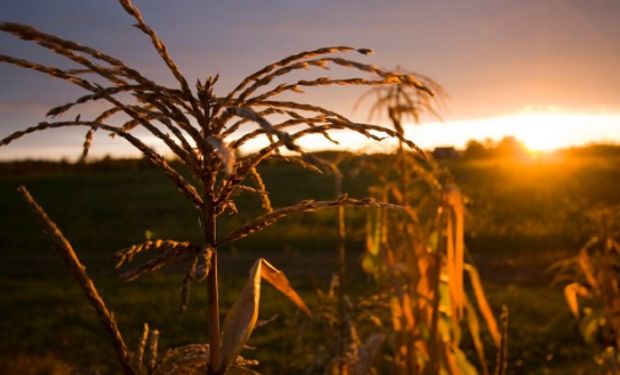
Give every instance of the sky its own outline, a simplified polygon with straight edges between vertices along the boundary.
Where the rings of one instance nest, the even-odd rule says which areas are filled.
[[[532,148],[545,149],[592,142],[620,142],[620,2],[616,0],[442,0],[433,1],[361,0],[356,1],[322,0],[256,1],[144,0],[136,1],[146,20],[160,35],[186,76],[195,79],[218,73],[222,75],[215,93],[224,94],[246,75],[271,62],[293,53],[328,45],[346,45],[371,48],[376,52],[370,56],[355,56],[356,60],[389,68],[398,66],[430,77],[441,84],[448,96],[440,109],[441,121],[425,116],[422,125],[407,125],[407,136],[424,147],[452,145],[461,147],[470,139],[498,139],[507,135],[516,135]],[[80,42],[120,58],[153,79],[173,85],[174,81],[144,36],[131,26],[133,22],[116,1],[106,0],[0,0],[0,20],[29,24],[43,31]],[[77,98],[83,93],[80,89],[37,73],[0,64],[0,137],[42,121],[49,108]],[[47,131],[0,149],[0,159],[35,157],[55,158],[79,156],[84,133],[73,131]],[[354,111],[353,107],[363,88],[333,88],[328,90],[308,91],[303,100],[326,106],[358,121],[366,121],[368,108],[363,106]],[[71,65],[37,47],[7,35],[0,35],[0,53],[64,67]],[[97,136],[93,151],[95,155],[131,153],[131,148],[119,141]],[[361,140],[341,135],[350,148],[365,149]],[[310,148],[326,146],[309,138],[303,145]]]

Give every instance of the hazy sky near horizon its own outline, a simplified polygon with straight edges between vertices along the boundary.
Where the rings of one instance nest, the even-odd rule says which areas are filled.
[[[347,45],[372,48],[376,54],[352,58],[390,68],[398,65],[433,78],[444,87],[449,96],[441,113],[447,124],[467,124],[471,121],[510,116],[516,113],[548,112],[607,115],[606,125],[583,132],[585,141],[601,138],[620,142],[620,0],[527,0],[349,1],[321,0],[267,1],[144,0],[136,1],[148,23],[155,28],[186,75],[191,79],[221,73],[218,93],[224,94],[246,75],[275,60],[296,52],[328,45]],[[132,20],[114,0],[92,0],[16,1],[0,0],[0,20],[30,24],[41,30],[91,46],[122,59],[154,79],[175,84],[144,35],[131,27]],[[76,98],[83,92],[67,83],[0,63],[0,137],[41,121],[49,108]],[[79,153],[83,132],[49,131],[0,149],[0,158]],[[365,120],[364,107],[353,113],[353,104],[363,89],[334,88],[308,92],[303,100],[327,106],[358,120]],[[31,44],[0,34],[0,54],[67,66],[62,60]],[[456,142],[446,135],[451,126],[434,125],[436,129],[424,146]],[[94,151],[111,152],[118,148],[99,135]],[[481,127],[472,127],[471,138],[485,138]]]

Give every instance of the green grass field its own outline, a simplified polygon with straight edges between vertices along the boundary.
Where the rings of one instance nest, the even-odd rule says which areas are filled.
[[[73,166],[44,163],[1,164],[0,174],[0,363],[19,353],[37,357],[49,355],[81,368],[96,368],[103,374],[115,373],[114,355],[96,318],[15,187],[24,183],[72,242],[116,316],[130,346],[136,345],[143,321],[160,329],[162,348],[206,340],[206,291],[202,284],[194,287],[188,311],[181,317],[178,312],[181,273],[173,268],[128,284],[117,281],[118,272],[113,269],[113,251],[144,240],[147,234],[157,238],[198,241],[200,231],[191,207],[179,197],[163,175],[138,161],[115,162],[107,161],[88,166]],[[614,155],[570,155],[522,161],[513,159],[453,160],[446,162],[469,199],[466,240],[473,262],[478,266],[495,312],[504,303],[511,309],[510,366],[512,374],[572,374],[592,361],[593,353],[586,347],[564,302],[561,287],[550,285],[545,269],[554,261],[575,253],[588,233],[582,215],[589,207],[620,202],[620,158]],[[285,272],[313,309],[318,288],[325,289],[337,265],[335,211],[293,216],[260,233],[223,250],[220,267],[224,307],[231,305],[254,259],[262,255]],[[292,328],[302,327],[301,338],[318,347],[324,339],[310,322],[304,320],[285,299],[266,287],[260,318],[280,315],[273,323],[258,330],[249,343],[259,349],[246,354],[261,360],[261,373],[299,373],[312,368],[312,353],[292,357],[299,338],[289,334]],[[332,198],[333,182],[329,176],[312,176],[309,172],[271,163],[262,170],[275,207],[306,198]],[[352,294],[374,287],[357,268],[364,241],[363,210],[347,210],[349,263]],[[239,209],[247,216],[225,218],[219,228],[222,235],[258,209],[259,203],[248,197]],[[356,196],[364,196],[372,180],[370,175],[360,174],[345,180],[345,190]],[[491,347],[488,357],[495,358]]]

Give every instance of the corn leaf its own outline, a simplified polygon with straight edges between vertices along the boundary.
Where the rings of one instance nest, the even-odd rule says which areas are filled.
[[[260,257],[254,264],[250,271],[250,275],[240,295],[231,308],[226,317],[224,324],[222,340],[222,351],[223,361],[222,365],[225,373],[230,367],[241,350],[248,340],[257,322],[260,298],[261,282],[263,279],[269,283],[286,296],[301,310],[307,315],[312,316],[304,302],[292,288],[288,280],[284,274],[269,263],[264,259]]]
[[[604,323],[604,319],[603,312],[599,309],[595,310],[592,310],[585,314],[580,323],[580,329],[584,339],[587,344],[592,345],[596,342],[598,334],[603,327]]]
[[[594,288],[598,288],[598,283],[596,278],[594,275],[594,269],[590,260],[590,256],[589,256],[587,248],[583,248],[579,253],[578,258],[578,264],[590,286]]]
[[[453,354],[459,369],[455,374],[466,375],[479,375],[475,368],[467,358],[464,352],[457,347],[456,347]]]
[[[571,311],[575,317],[579,317],[580,313],[579,306],[578,297],[585,297],[589,296],[588,290],[582,285],[578,283],[572,283],[567,285],[564,289],[564,294],[567,302]]]
[[[447,223],[447,257],[450,291],[455,315],[459,320],[462,316],[464,302],[463,279],[464,251],[464,209],[461,194],[457,187],[451,186],[446,195],[446,201],[450,208]]]
[[[500,333],[495,318],[486,298],[479,275],[476,269],[469,264],[465,264],[464,269],[468,272],[478,307],[485,321],[490,334],[496,346],[499,347],[500,341]]]

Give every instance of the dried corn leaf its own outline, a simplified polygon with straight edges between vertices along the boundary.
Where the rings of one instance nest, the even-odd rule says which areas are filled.
[[[262,208],[268,213],[273,211],[273,207],[272,207],[268,192],[261,175],[259,173],[255,168],[250,168],[250,174],[253,178],[255,182],[259,196],[260,196]]]
[[[468,272],[478,307],[485,321],[490,334],[496,346],[499,346],[500,342],[500,334],[497,323],[484,292],[478,271],[470,264],[464,264],[464,270]]]
[[[367,214],[366,227],[366,249],[369,254],[376,256],[379,254],[380,247],[381,231],[381,218],[384,210],[376,209],[371,211]],[[372,212],[373,211],[377,213],[376,217],[373,217]]]
[[[87,273],[86,268],[81,262],[72,246],[53,220],[49,217],[45,211],[34,199],[28,190],[22,185],[18,187],[18,191],[22,194],[47,234],[50,236],[55,246],[81,288],[89,302],[96,312],[101,323],[104,327],[109,335],[117,355],[119,361],[125,374],[130,375],[136,374],[132,362],[132,360],[124,340],[119,330],[113,314],[106,306],[94,283]]]
[[[288,133],[281,131],[276,128],[268,121],[253,110],[249,108],[239,108],[229,107],[228,112],[237,116],[241,118],[245,118],[253,121],[256,123],[267,132],[267,135],[276,135],[281,142],[290,150],[296,150],[297,146],[293,143],[293,139]]]
[[[137,254],[149,251],[183,250],[184,248],[187,252],[198,250],[197,246],[193,245],[188,242],[182,242],[170,240],[155,239],[157,240],[151,240],[138,244],[133,245],[127,248],[116,251],[114,255],[117,260],[115,267],[120,268],[124,263],[132,261]]]
[[[264,229],[279,220],[293,213],[310,212],[322,209],[341,206],[351,206],[378,207],[396,209],[401,209],[403,207],[387,203],[377,201],[371,198],[356,199],[347,197],[345,194],[334,200],[326,201],[302,200],[294,205],[277,209],[253,219],[226,236],[217,244],[221,246],[241,239],[256,232]]]
[[[169,249],[164,251],[164,253],[150,260],[135,268],[120,275],[120,279],[124,281],[132,281],[138,278],[144,274],[149,272],[153,272],[158,270],[164,267],[170,263],[182,254],[182,252],[178,250]]]
[[[93,127],[89,129],[85,135],[85,137],[83,145],[82,154],[80,158],[81,161],[85,161],[88,155],[90,149],[92,145],[94,134],[97,129]],[[76,118],[75,122],[79,121],[79,118]]]
[[[142,336],[135,353],[132,357],[134,367],[139,371],[137,372],[142,373],[143,369],[143,361],[144,353],[148,339],[149,335],[149,327],[147,323],[144,323]]]
[[[583,248],[579,253],[578,257],[578,261],[579,267],[583,273],[589,285],[596,289],[598,287],[598,283],[596,278],[594,275],[594,271],[587,248]]]
[[[159,330],[155,329],[150,332],[149,343],[149,352],[148,373],[152,372],[156,368],[158,361],[159,337]]]
[[[478,375],[478,373],[463,351],[457,347],[456,347],[453,354],[456,361],[458,367],[458,371],[457,371],[452,374],[465,375]]]
[[[446,192],[445,199],[450,208],[447,221],[447,261],[450,291],[454,312],[457,319],[461,319],[464,303],[463,277],[464,255],[464,209],[460,191],[455,186],[451,186]]]
[[[212,264],[212,260],[214,252],[213,248],[209,246],[204,246],[198,256],[198,262],[195,275],[195,281],[200,282],[204,280],[210,272]]]
[[[295,305],[307,315],[311,316],[310,312],[303,301],[291,287],[288,280],[285,275],[270,264],[264,259],[260,258],[254,264],[250,271],[250,275],[240,295],[231,308],[227,315],[224,323],[222,341],[222,352],[223,362],[222,364],[224,371],[230,368],[234,360],[248,340],[257,322],[260,298],[261,282],[263,279],[268,282],[278,290],[288,297]]]
[[[587,288],[582,285],[578,283],[571,283],[564,288],[564,294],[571,311],[575,317],[579,317],[580,314],[579,307],[578,297],[589,297],[590,294]]]
[[[196,271],[199,259],[199,256],[192,256],[189,263],[184,276],[180,290],[181,303],[180,304],[180,311],[182,315],[186,311],[189,301],[191,286],[194,281],[196,277]]]
[[[389,302],[393,330],[396,332],[399,332],[403,330],[402,317],[403,319],[403,312],[398,298],[392,297]]]

